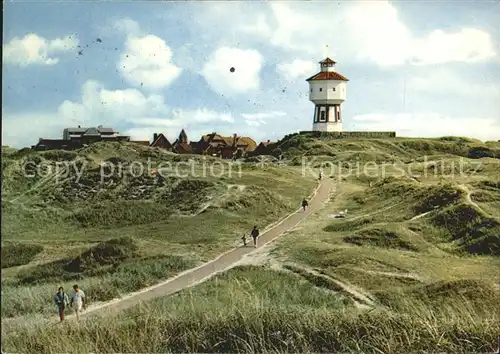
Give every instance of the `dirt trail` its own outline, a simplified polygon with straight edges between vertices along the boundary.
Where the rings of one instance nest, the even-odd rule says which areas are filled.
[[[284,269],[290,271],[303,277],[316,286],[324,287],[333,291],[342,293],[352,299],[357,307],[364,308],[374,308],[377,306],[372,295],[365,290],[335,278],[331,274],[326,274],[322,271],[317,269],[313,269],[296,264],[289,263],[284,265]]]
[[[358,220],[358,219],[366,217],[369,217],[380,213],[394,208],[404,203],[405,202],[398,202],[398,203],[388,206],[373,212],[360,215],[357,216],[352,218],[347,218],[344,220],[351,221]]]
[[[198,284],[207,280],[218,273],[222,272],[234,266],[246,255],[256,250],[253,246],[242,246],[233,249],[221,255],[215,259],[198,267],[191,269],[161,283],[156,285],[128,295],[122,298],[99,304],[89,307],[80,317],[105,314],[109,311],[118,312],[129,308],[141,302],[172,294]],[[323,179],[316,189],[313,196],[310,200],[308,209],[304,212],[299,209],[282,220],[261,232],[257,249],[264,247],[287,231],[294,227],[301,221],[322,207],[327,200],[333,187],[333,182],[329,179]],[[68,319],[75,316],[71,314]]]
[[[488,213],[482,209],[479,205],[472,200],[471,196],[473,192],[474,191],[469,190],[467,186],[464,184],[460,184],[459,187],[461,189],[466,193],[466,198],[467,202],[475,207],[485,214],[488,215],[490,214]]]
[[[411,218],[410,221],[411,221],[417,220],[429,214],[430,213],[431,213],[436,210],[430,210],[432,211],[428,211],[417,215]]]
[[[368,274],[379,275],[396,278],[406,279],[410,279],[422,282],[423,280],[417,275],[409,273],[404,273],[386,272],[380,271],[368,270],[361,268],[360,268],[355,267],[351,269],[358,271],[363,272]]]
[[[341,288],[347,293],[349,293],[352,297],[363,305],[368,306],[373,308],[377,306],[373,300],[373,296],[365,290],[348,283],[342,281],[338,279],[333,277],[332,275],[328,275],[324,273],[313,270],[316,275],[325,277],[336,284]]]

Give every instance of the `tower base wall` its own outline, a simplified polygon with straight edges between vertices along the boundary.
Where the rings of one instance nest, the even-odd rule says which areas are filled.
[[[304,135],[309,135],[316,138],[327,139],[357,138],[396,138],[396,132],[392,131],[347,131],[337,132],[315,131],[301,131],[297,134]]]
[[[317,123],[313,123],[313,128],[312,130],[316,132],[342,132],[343,130],[342,123],[340,122],[319,122]]]

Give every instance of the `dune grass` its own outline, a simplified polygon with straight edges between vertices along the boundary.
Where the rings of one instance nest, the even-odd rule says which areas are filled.
[[[2,269],[5,268],[13,267],[30,263],[34,258],[38,254],[43,251],[43,246],[37,244],[33,244],[11,243],[13,242],[2,245],[1,251]]]
[[[48,187],[40,195],[32,194],[22,200],[43,206],[39,214],[28,210],[15,214],[11,205],[2,205],[3,211],[9,210],[6,229],[11,240],[16,232],[22,244],[33,244],[38,237],[43,248],[28,264],[1,270],[9,276],[3,281],[2,316],[17,316],[2,324],[2,348],[10,352],[369,352],[490,352],[497,351],[500,320],[497,308],[500,278],[494,270],[500,268],[496,247],[499,215],[497,204],[498,144],[484,143],[465,138],[415,139],[362,139],[316,140],[303,136],[291,136],[280,146],[291,166],[243,164],[241,177],[172,178],[162,186],[148,178],[131,183],[119,181],[119,187],[107,186],[102,195],[82,186],[68,188],[84,192],[102,204],[92,205],[76,196],[76,202],[65,210],[64,197],[41,201],[43,196],[65,193]],[[55,275],[39,265],[57,264],[63,268],[78,263],[78,282],[93,295],[92,300],[104,300],[139,289],[222,252],[254,223],[272,222],[295,208],[302,197],[308,195],[314,184],[313,177],[303,178],[299,167],[304,156],[318,159],[313,163],[316,169],[323,160],[347,165],[356,162],[376,162],[371,175],[347,175],[335,178],[338,183],[330,204],[278,240],[269,255],[283,270],[272,270],[265,266],[239,266],[204,283],[171,296],[143,303],[121,313],[94,313],[77,326],[68,323],[52,326],[36,317],[56,312],[49,300],[56,286],[52,280],[34,284]],[[90,161],[155,157],[168,161],[193,159],[139,147],[96,145],[77,153]],[[355,287],[374,300],[374,306],[360,309],[341,285]],[[88,257],[90,248],[103,250],[103,243],[128,237],[132,240],[112,249],[111,257]],[[6,173],[13,180],[8,190],[11,194],[27,186],[15,176],[15,160]],[[32,218],[41,225],[38,230],[16,226],[15,222]],[[395,166],[383,167],[382,163],[412,164],[411,172],[401,173]],[[322,276],[289,272],[291,263],[298,269],[309,269]],[[54,245],[63,240],[74,246],[64,253]],[[55,160],[76,157],[54,154],[40,158]],[[331,215],[348,208],[346,219],[335,219]],[[473,191],[471,197],[478,207],[470,203],[461,184]],[[76,281],[73,277],[62,284],[68,288]],[[117,215],[124,220],[123,225],[115,225]],[[173,209],[167,202],[175,201]]]
[[[295,276],[258,267],[241,267],[233,270],[193,289],[131,309],[120,315],[86,320],[78,326],[68,324],[42,328],[17,327],[15,333],[2,333],[3,349],[13,352],[114,352],[326,352],[343,351],[384,352],[388,353],[435,350],[458,353],[475,351],[486,352],[494,350],[499,329],[498,313],[489,311],[490,303],[473,302],[464,297],[451,298],[434,306],[423,297],[418,298],[398,297],[396,311],[392,310],[396,304],[366,313],[345,305],[338,295],[317,289]]]
[[[3,277],[2,317],[51,312],[52,305],[50,300],[60,283],[68,287],[77,281],[87,293],[91,302],[105,301],[154,284],[218,255],[231,247],[256,224],[263,228],[298,208],[302,197],[309,194],[316,184],[313,178],[303,177],[300,170],[295,168],[268,166],[256,168],[250,164],[233,166],[233,173],[220,173],[231,163],[198,156],[182,156],[128,144],[104,143],[69,152],[63,151],[34,152],[8,155],[11,162],[8,169],[4,171],[4,185],[8,196],[2,203],[3,221],[2,273]],[[146,173],[135,177],[128,174],[111,176],[102,183],[98,165],[99,161],[112,161],[116,164],[144,160],[153,157],[158,162],[195,161],[194,167],[181,165],[180,175],[153,176]],[[47,165],[63,161],[85,161],[89,165],[77,181],[76,176],[61,179],[51,175],[34,182],[20,173],[20,165],[26,160],[43,162]],[[80,254],[94,250],[100,244],[128,238],[137,249],[123,257],[115,254],[113,260],[102,264],[97,262],[90,268],[68,269],[67,264],[76,262]],[[210,172],[213,161],[216,161],[214,175]],[[8,242],[15,239],[17,243],[15,247]]]

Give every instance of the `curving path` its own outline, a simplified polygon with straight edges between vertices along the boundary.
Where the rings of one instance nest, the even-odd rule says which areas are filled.
[[[472,191],[464,184],[460,184],[458,187],[463,191],[466,193],[466,199],[469,204],[472,205],[478,209],[485,214],[489,216],[489,213],[488,213],[481,208],[477,203],[472,200],[471,195],[472,195],[474,191]]]
[[[253,245],[248,245],[235,248],[221,255],[215,259],[198,267],[192,269],[182,273],[164,282],[151,287],[116,300],[90,307],[81,316],[97,315],[105,313],[109,311],[121,311],[129,308],[141,302],[164,296],[169,295],[207,280],[216,274],[224,271],[234,266],[246,255],[254,251]],[[333,187],[333,182],[329,179],[325,177],[319,184],[310,200],[308,209],[304,212],[299,209],[282,220],[265,230],[261,231],[257,248],[261,248],[273,241],[287,231],[291,229],[304,219],[322,207],[324,203],[329,200],[330,192]]]

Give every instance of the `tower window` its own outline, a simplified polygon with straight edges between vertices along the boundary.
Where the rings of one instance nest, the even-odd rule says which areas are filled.
[[[312,89],[311,87],[310,92],[313,92],[313,88]]]
[[[333,91],[336,91],[336,89],[337,88],[333,87]]]
[[[322,92],[322,88],[319,88],[319,91]]]
[[[321,111],[320,114],[320,121],[324,122],[326,119],[326,113],[325,111]]]

